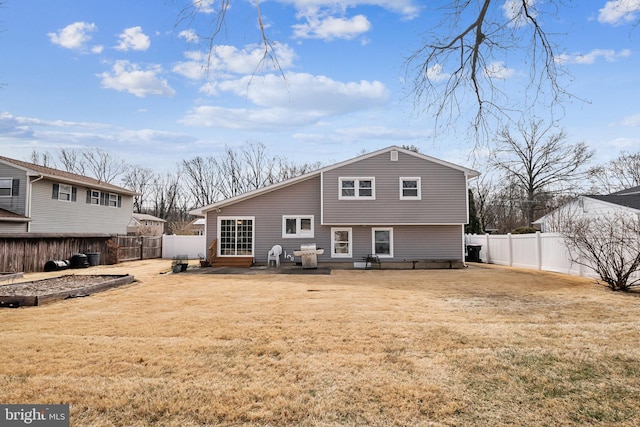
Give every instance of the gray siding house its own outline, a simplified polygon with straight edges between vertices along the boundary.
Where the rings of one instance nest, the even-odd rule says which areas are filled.
[[[377,255],[383,263],[405,263],[409,260],[449,260],[460,266],[464,264],[464,226],[468,221],[468,180],[479,176],[476,171],[398,147],[392,146],[294,178],[197,209],[190,213],[206,217],[206,246],[215,253],[214,265],[234,265],[236,261],[266,263],[269,250],[275,245],[280,245],[288,256],[309,243],[325,250],[318,257],[318,262],[345,263],[360,262],[369,255]]]
[[[37,233],[126,234],[128,225],[132,218],[133,200],[135,192],[91,178],[0,156],[0,233]]]

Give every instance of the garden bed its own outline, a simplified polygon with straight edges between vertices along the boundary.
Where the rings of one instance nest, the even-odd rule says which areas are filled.
[[[66,275],[58,277],[34,281],[0,285],[0,307],[36,306],[67,298],[87,296],[91,294],[133,282],[135,277],[128,275]]]
[[[0,272],[0,282],[9,281],[15,280],[23,277],[23,273],[21,272]]]

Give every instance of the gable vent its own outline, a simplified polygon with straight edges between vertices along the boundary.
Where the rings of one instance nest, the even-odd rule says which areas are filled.
[[[393,161],[398,161],[398,152],[397,150],[393,150],[391,151],[390,152],[390,160]]]

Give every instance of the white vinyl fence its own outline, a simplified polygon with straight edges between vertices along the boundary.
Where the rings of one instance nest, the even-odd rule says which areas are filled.
[[[587,277],[596,277],[596,273],[590,268],[572,262],[568,251],[560,234],[554,233],[538,233],[533,234],[511,235],[465,235],[466,244],[481,245],[480,258],[483,262],[488,263],[541,270]]]
[[[178,255],[187,255],[191,259],[196,259],[202,255],[206,256],[206,245],[205,236],[183,235],[163,235],[162,252],[162,258],[172,259]]]

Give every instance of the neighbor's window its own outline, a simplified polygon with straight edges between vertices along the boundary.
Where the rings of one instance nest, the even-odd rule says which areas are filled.
[[[411,177],[409,178],[400,178],[400,199],[403,200],[421,200],[421,179],[418,177]]]
[[[118,207],[118,195],[116,194],[110,193],[109,196],[108,206],[113,207]]]
[[[375,199],[375,179],[371,176],[366,178],[339,178],[339,199]]]
[[[12,195],[13,179],[11,178],[0,178],[0,197],[11,197]]]
[[[300,216],[283,216],[283,231],[282,238],[314,237],[314,215],[302,215]]]
[[[372,228],[372,253],[381,257],[393,257],[393,228]]]
[[[90,204],[95,205],[99,205],[100,203],[100,192],[96,190],[87,190],[87,203]]]
[[[348,258],[352,257],[352,228],[332,228],[331,241],[332,252],[331,253],[332,258]]]
[[[59,184],[58,193],[58,200],[60,200],[71,201],[72,195],[72,186],[69,185]]]

